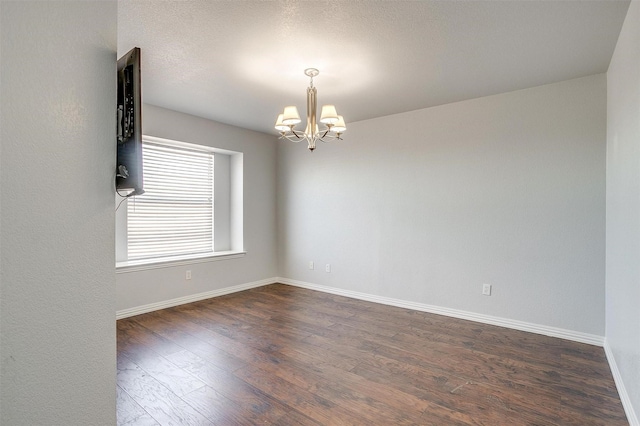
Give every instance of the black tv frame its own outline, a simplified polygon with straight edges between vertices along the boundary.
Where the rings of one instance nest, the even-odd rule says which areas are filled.
[[[140,48],[136,47],[117,61],[117,79],[118,83],[117,96],[117,148],[116,171],[116,190],[133,190],[129,195],[143,194],[143,183],[142,136],[142,106],[140,60]]]

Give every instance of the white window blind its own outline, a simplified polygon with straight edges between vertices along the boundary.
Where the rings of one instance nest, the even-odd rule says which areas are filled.
[[[144,189],[145,193],[128,201],[128,259],[130,260],[213,252],[213,152],[148,142],[144,140],[143,145]]]

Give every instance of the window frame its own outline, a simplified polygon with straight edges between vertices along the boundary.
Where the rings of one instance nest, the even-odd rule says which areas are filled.
[[[126,246],[128,237],[126,209],[131,199],[124,199],[116,194],[116,205],[123,201],[122,205],[116,212],[116,273],[131,272],[143,270],[231,259],[242,257],[246,254],[243,241],[243,153],[214,147],[205,144],[176,141],[147,135],[143,135],[143,140],[150,143],[166,145],[188,149],[202,149],[212,151],[214,155],[214,161],[227,159],[227,170],[221,166],[222,173],[228,173],[220,182],[230,187],[228,198],[224,203],[216,199],[216,191],[215,187],[218,176],[214,176],[214,209],[227,208],[226,216],[229,222],[224,224],[216,223],[217,211],[213,212],[214,239],[220,225],[224,228],[229,235],[227,244],[221,249],[216,247],[216,241],[214,240],[214,249],[210,252],[129,260]],[[218,167],[214,164],[214,173],[218,173]],[[225,213],[219,216],[225,217]]]

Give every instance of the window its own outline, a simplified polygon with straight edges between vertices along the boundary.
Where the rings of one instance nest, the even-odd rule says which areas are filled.
[[[115,221],[116,235],[116,272],[123,273],[180,265],[232,259],[244,256],[243,227],[243,153],[230,150],[143,135],[144,194],[124,199],[117,193],[115,197],[116,213]]]
[[[128,260],[134,260],[214,252],[214,155],[213,151],[195,145],[186,147],[143,140],[144,194],[128,201],[127,212],[127,246]]]

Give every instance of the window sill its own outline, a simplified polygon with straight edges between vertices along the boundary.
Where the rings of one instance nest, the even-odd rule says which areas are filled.
[[[223,252],[215,252],[195,255],[175,256],[162,258],[146,259],[120,262],[116,262],[116,273],[126,273],[163,268],[202,263],[245,257],[246,251],[225,251]]]

